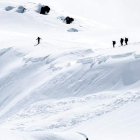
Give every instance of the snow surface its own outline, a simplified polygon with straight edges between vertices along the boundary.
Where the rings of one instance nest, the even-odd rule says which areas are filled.
[[[40,15],[39,11],[41,4],[28,1],[6,1],[0,0],[0,52],[0,132],[2,140],[64,140],[86,140],[86,138],[96,140],[139,140],[140,138],[140,88],[140,49],[139,34],[140,28],[132,28],[128,30],[116,30],[109,26],[90,20],[67,13],[52,5],[48,5],[52,9],[48,15]],[[128,46],[120,47],[119,39],[122,37],[128,37],[130,41]],[[75,19],[73,23],[69,25],[60,20],[69,15]],[[27,10],[23,13],[18,12],[19,7],[25,7]],[[37,45],[36,37],[42,37],[41,44]],[[112,40],[117,40],[116,48],[112,48]],[[68,32],[69,29],[77,29],[79,32]]]

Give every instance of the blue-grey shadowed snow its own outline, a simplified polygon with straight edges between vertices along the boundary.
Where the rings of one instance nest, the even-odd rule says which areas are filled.
[[[138,59],[137,61],[133,62],[128,62],[128,63],[124,68],[122,74],[122,76],[123,84],[127,86],[131,85],[139,81],[140,81],[140,72],[137,70],[140,70],[140,63]]]
[[[1,56],[7,52],[11,49],[13,48],[7,48],[5,49],[0,50],[0,56]]]
[[[19,6],[16,11],[16,12],[20,13],[24,13],[26,9],[25,7],[21,6]]]
[[[74,28],[72,28],[66,31],[70,32],[78,32],[78,30]]]
[[[76,133],[78,133],[84,137],[85,139],[86,140],[88,138],[84,133],[78,132]]]
[[[8,6],[4,9],[7,11],[9,11],[15,8],[16,7],[10,6]]]

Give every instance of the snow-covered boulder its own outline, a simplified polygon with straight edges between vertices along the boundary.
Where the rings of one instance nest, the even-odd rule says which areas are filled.
[[[66,24],[71,24],[74,20],[74,19],[68,16],[65,18]]]
[[[20,13],[24,13],[26,9],[25,7],[21,6],[19,6],[16,11],[16,12]]]
[[[67,17],[61,16],[59,16],[61,17],[56,18],[59,19],[65,23],[67,24],[71,24],[74,20],[75,19],[68,16]]]
[[[36,12],[39,13],[41,12],[41,9],[43,5],[42,5],[39,3],[36,7]]]
[[[8,6],[4,8],[6,9],[4,10],[9,11],[15,8],[16,7],[11,6]]]
[[[74,28],[72,28],[66,31],[70,32],[78,32],[78,30]]]
[[[56,18],[59,19],[64,22],[65,18],[64,16],[60,16]]]
[[[40,14],[44,14],[45,15],[49,13],[50,11],[50,7],[46,6],[45,6],[41,7],[41,9]]]
[[[42,14],[46,15],[47,14],[50,12],[50,7],[49,6],[45,6],[41,4],[38,4],[36,8],[37,9],[36,12]]]

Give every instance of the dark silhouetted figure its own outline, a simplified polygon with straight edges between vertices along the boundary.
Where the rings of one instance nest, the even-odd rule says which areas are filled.
[[[43,40],[39,37],[35,40],[38,40],[38,44],[36,45],[40,44],[40,40]]]
[[[121,46],[123,46],[124,39],[122,37],[120,40]]]
[[[88,138],[85,139],[88,140]]]
[[[72,18],[67,16],[64,20],[65,22],[66,20],[66,24],[70,24],[75,20]]]
[[[125,38],[125,42],[127,46],[128,44],[128,38]]]
[[[46,12],[49,13],[50,11],[50,7],[46,6],[45,6],[41,8],[40,14],[44,14],[45,16]]]
[[[115,48],[116,41],[112,41],[113,44],[113,48]]]

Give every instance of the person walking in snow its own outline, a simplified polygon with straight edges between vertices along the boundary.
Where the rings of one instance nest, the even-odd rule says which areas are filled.
[[[35,40],[38,40],[38,44],[36,45],[40,44],[40,40],[43,40],[39,37]]]
[[[113,44],[113,48],[115,48],[116,41],[112,41]]]
[[[121,46],[123,46],[124,39],[122,37],[120,40]]]
[[[128,45],[128,38],[125,37],[125,44]]]

